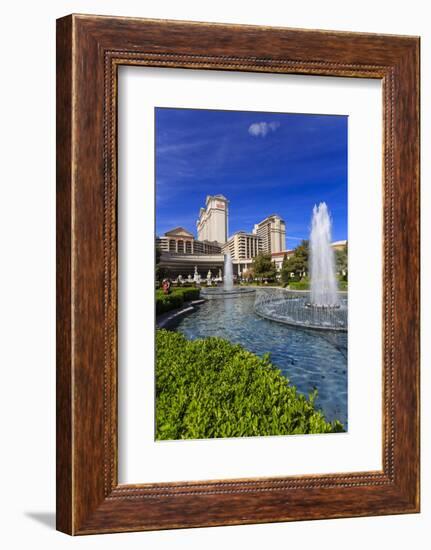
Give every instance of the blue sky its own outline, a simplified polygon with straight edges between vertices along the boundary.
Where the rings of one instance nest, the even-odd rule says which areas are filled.
[[[254,224],[271,214],[277,213],[286,221],[287,247],[294,248],[302,238],[308,238],[312,208],[315,204],[323,201],[327,203],[333,219],[333,240],[347,239],[347,116],[183,109],[155,108],[156,146],[156,233],[160,235],[177,226],[182,226],[196,235],[196,221],[200,207],[204,205],[207,194],[224,194],[229,200],[229,235],[239,230],[251,231]]]

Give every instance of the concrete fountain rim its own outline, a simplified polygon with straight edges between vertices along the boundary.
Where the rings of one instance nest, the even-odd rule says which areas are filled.
[[[348,322],[343,326],[332,326],[302,323],[285,317],[276,316],[275,314],[270,314],[263,311],[258,308],[255,300],[254,311],[258,316],[267,320],[283,324],[303,330],[313,330],[331,332],[348,332]],[[306,298],[306,294],[310,294],[310,290],[304,291],[296,291],[280,288],[278,289],[272,286],[272,290],[275,290],[280,295],[282,290],[284,293],[292,295],[291,301],[295,301],[299,300],[303,302]],[[343,291],[337,293],[346,295],[342,298],[344,303],[341,303],[339,308],[327,308],[328,311],[347,311],[347,292]],[[261,288],[260,291],[264,292],[270,289]],[[306,308],[308,304],[304,304],[303,307]],[[317,309],[325,309],[323,308],[314,308]],[[312,306],[310,309],[316,306]]]
[[[256,292],[256,289],[252,288],[246,288],[242,287],[238,288],[234,288],[230,290],[226,290],[221,287],[220,288],[216,287],[211,288],[201,288],[201,295],[204,297],[232,297],[239,296]]]

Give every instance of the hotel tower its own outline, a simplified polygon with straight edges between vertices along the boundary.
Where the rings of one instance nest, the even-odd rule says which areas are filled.
[[[197,237],[198,241],[208,241],[213,242],[215,241],[221,244],[226,243],[228,234],[228,200],[222,195],[216,195],[212,196],[208,195],[206,198],[206,203],[205,208],[201,208],[199,212],[199,218],[196,223],[197,229]]]

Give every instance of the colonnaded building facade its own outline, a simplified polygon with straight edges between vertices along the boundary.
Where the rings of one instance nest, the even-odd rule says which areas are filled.
[[[270,253],[277,268],[281,269],[282,259],[293,252],[286,249],[286,223],[278,214],[272,214],[260,222],[255,224],[252,232],[239,231],[228,237],[229,203],[227,198],[222,195],[208,195],[204,207],[200,208],[198,218],[196,222],[197,238],[189,231],[182,227],[177,227],[156,238],[156,245],[161,252],[160,261],[160,266],[166,270],[171,278],[193,276],[196,268],[202,278],[206,278],[209,270],[214,278],[222,274],[224,263],[224,254],[230,254],[234,268],[234,274],[239,277],[245,275],[252,263],[254,257],[261,253]]]

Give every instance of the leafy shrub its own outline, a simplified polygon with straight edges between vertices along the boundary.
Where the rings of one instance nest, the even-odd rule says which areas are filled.
[[[195,300],[199,298],[200,292],[199,288],[192,288],[176,288],[172,290],[170,294],[164,294],[162,290],[156,290],[156,315],[178,308],[182,306],[184,302]]]
[[[184,287],[186,288],[182,288],[176,289],[176,292],[178,292],[182,294],[184,302],[185,301],[192,301],[200,298],[200,289],[198,288],[188,287]]]
[[[269,360],[269,355],[261,358],[225,340],[213,337],[200,340],[188,341],[182,334],[158,329],[156,335],[156,438],[160,440],[256,436],[336,432],[344,430],[339,421],[328,423],[322,413],[314,407],[317,391],[307,398],[298,392]]]
[[[160,296],[156,294],[156,314],[158,315],[177,308],[181,307],[184,301],[182,294],[173,293],[166,295],[162,293]]]
[[[298,282],[293,281],[289,283],[289,288],[292,290],[309,290],[310,288],[310,283],[307,281],[296,281]]]
[[[292,290],[308,290],[311,288],[310,283],[308,280],[300,280],[302,281],[294,282],[296,281],[291,281],[288,286]],[[348,285],[346,281],[338,281],[337,284],[338,284],[338,288],[340,291],[344,291],[348,289]]]

